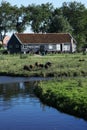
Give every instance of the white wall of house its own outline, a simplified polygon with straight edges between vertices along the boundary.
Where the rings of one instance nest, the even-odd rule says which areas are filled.
[[[71,42],[72,52],[75,52],[76,50],[76,43],[75,43],[73,38],[71,38]]]
[[[35,52],[40,49],[40,46],[43,45],[44,45],[45,50],[50,51],[56,51],[61,52],[59,51],[66,52],[70,52],[71,50],[71,43],[64,43],[58,44],[60,43],[56,44],[56,43],[51,44],[53,43],[49,44],[43,43],[44,44],[40,43],[42,44],[24,44],[21,46],[21,50],[22,52],[26,52],[32,50]],[[73,42],[72,47],[73,47],[72,51],[74,52],[76,50],[76,46]],[[61,49],[62,49],[62,50],[61,51]]]
[[[73,43],[72,48],[72,52],[75,52],[76,50],[76,44]]]
[[[51,51],[56,51],[56,45],[54,44],[49,44],[47,45],[46,43],[45,48],[46,50]]]
[[[56,49],[57,51],[61,51],[61,47],[60,44],[56,44]]]
[[[23,44],[21,47],[21,51],[24,52],[31,51],[32,50],[37,51],[40,47],[40,45],[36,44],[31,45],[33,44]]]

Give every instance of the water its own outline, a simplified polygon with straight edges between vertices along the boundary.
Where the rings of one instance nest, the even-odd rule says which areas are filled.
[[[87,121],[85,121],[82,119],[77,118],[60,112],[55,109],[51,107],[49,107],[41,103],[39,99],[35,96],[33,91],[34,85],[34,81],[30,82],[27,81],[25,82],[21,80],[20,79],[20,83],[18,79],[18,83],[17,81],[13,83],[2,83],[1,81],[0,88],[0,130],[87,130]]]

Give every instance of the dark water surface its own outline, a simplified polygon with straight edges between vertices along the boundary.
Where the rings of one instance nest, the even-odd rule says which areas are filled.
[[[34,86],[34,81],[30,82],[30,81],[22,82],[22,79],[17,81],[17,80],[13,83],[6,83],[6,79],[5,82],[0,82],[0,130],[87,130],[87,121],[85,121],[82,119],[77,118],[60,112],[55,109],[54,108],[43,105],[40,101],[34,94],[33,90]]]

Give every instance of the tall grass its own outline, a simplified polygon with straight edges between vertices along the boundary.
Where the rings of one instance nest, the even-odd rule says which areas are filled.
[[[35,91],[36,95],[40,97],[40,98],[43,102],[56,108],[61,111],[71,114],[76,116],[81,117],[87,120],[87,79],[81,78],[82,79],[78,78],[70,79],[69,78],[67,79],[59,80],[55,79],[57,80],[47,81],[43,81],[42,83],[42,80],[36,88]]]

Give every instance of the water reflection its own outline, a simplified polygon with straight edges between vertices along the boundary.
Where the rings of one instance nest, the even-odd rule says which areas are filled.
[[[86,130],[87,128],[87,122],[81,119],[76,119],[75,117],[71,116],[61,113],[55,109],[52,108],[45,105],[41,103],[37,97],[35,96],[33,91],[35,86],[36,82],[23,82],[21,81],[17,83],[0,84],[0,130],[45,130],[59,130],[57,129],[66,130]]]
[[[25,87],[24,82],[20,82],[19,85],[20,89],[23,89],[24,91]]]
[[[33,92],[33,90],[34,82],[24,82],[26,83],[22,82],[18,82],[20,83],[16,83],[4,84],[0,84],[0,111],[3,111],[9,109],[18,103],[18,99],[20,98],[20,100],[25,99],[29,97],[33,103],[32,97],[33,99],[33,97],[36,98]]]

